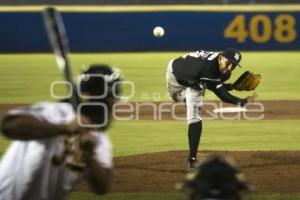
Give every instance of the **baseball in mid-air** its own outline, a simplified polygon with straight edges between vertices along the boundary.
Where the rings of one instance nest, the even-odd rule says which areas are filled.
[[[153,35],[156,37],[163,37],[165,33],[164,29],[160,26],[156,26],[153,30]]]

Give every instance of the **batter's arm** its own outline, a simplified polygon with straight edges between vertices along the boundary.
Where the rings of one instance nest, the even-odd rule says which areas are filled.
[[[1,125],[1,130],[4,135],[12,139],[23,140],[28,140],[43,139],[53,137],[60,135],[67,135],[72,134],[74,133],[74,129],[71,124],[65,125],[59,125],[51,124],[45,121],[41,120],[38,119],[33,116],[29,115],[8,115],[3,118]]]
[[[97,194],[104,194],[108,192],[112,175],[112,170],[108,168],[104,168],[96,159],[91,159],[87,164],[86,172],[87,174],[87,180],[92,191]]]
[[[85,171],[87,180],[92,191],[97,194],[104,194],[108,192],[110,184],[112,173],[112,169],[107,164],[104,160],[98,158],[100,157],[102,158],[106,157],[107,153],[111,153],[110,149],[105,143],[103,136],[100,140],[96,135],[89,132],[82,133],[79,138],[80,140],[80,147],[83,153],[86,160],[86,166]],[[96,134],[102,134],[101,132]]]

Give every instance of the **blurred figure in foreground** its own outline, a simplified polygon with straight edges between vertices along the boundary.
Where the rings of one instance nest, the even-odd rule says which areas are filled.
[[[111,143],[106,131],[109,127],[113,105],[116,101],[120,93],[119,83],[121,74],[105,64],[96,64],[90,65],[87,70],[83,72],[78,83],[80,87],[80,101],[76,111],[71,105],[69,98],[61,102],[44,102],[25,107],[17,108],[8,112],[2,121],[1,128],[4,135],[13,140],[0,162],[0,200],[61,200],[66,199],[68,194],[83,179],[87,180],[92,191],[97,194],[103,194],[107,193],[110,185],[113,163],[112,162],[112,148]]]
[[[250,191],[250,188],[243,175],[237,168],[233,162],[233,161],[228,158],[216,154],[212,154],[207,157],[204,161],[198,164],[194,170],[188,173],[183,183],[178,185],[178,189],[185,191],[188,195],[190,200],[242,200],[244,192]]]

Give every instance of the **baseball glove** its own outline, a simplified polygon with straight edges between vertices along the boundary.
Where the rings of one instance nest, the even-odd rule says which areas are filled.
[[[248,91],[255,90],[258,85],[259,84],[261,79],[261,75],[257,73],[253,73],[249,71],[245,71],[233,84],[233,89],[237,90],[238,91]]]

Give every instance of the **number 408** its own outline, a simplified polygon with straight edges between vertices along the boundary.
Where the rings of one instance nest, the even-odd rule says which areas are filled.
[[[245,15],[238,15],[229,23],[224,32],[225,38],[234,38],[240,43],[244,43],[248,36],[252,40],[257,43],[266,43],[272,38],[272,34],[276,42],[283,43],[289,43],[294,41],[297,36],[297,32],[295,28],[296,20],[292,15],[282,14],[284,15],[279,15],[275,17],[273,22],[274,28],[272,28],[272,22],[269,16],[265,15],[256,15],[251,18],[249,22],[249,26],[247,31]]]

